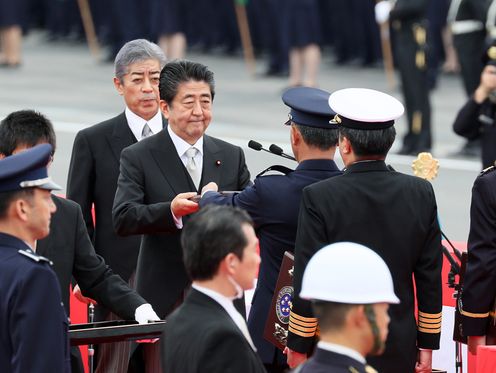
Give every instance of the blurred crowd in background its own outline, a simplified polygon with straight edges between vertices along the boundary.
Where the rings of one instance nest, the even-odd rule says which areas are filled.
[[[0,67],[17,68],[22,64],[21,47],[22,35],[33,29],[45,29],[48,40],[54,41],[84,42],[90,25],[100,46],[104,46],[103,60],[113,62],[115,55],[125,42],[135,39],[144,38],[158,43],[169,59],[187,57],[187,51],[215,54],[240,56],[246,49],[246,34],[249,38],[254,56],[265,61],[264,75],[288,79],[288,86],[317,86],[322,53],[334,64],[343,64],[364,67],[392,66],[384,51],[385,45],[392,49],[395,65],[399,71],[409,124],[409,130],[400,153],[407,154],[431,150],[431,142],[429,90],[435,88],[439,72],[460,73],[467,97],[471,96],[479,84],[483,66],[481,57],[489,44],[495,29],[496,0],[440,0],[380,1],[387,4],[385,13],[378,18],[375,0],[16,0],[0,0]],[[460,155],[478,155],[480,146],[477,141],[468,141]]]

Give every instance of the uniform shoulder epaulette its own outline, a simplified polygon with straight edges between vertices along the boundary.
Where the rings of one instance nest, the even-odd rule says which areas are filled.
[[[261,176],[268,172],[272,171],[276,171],[286,175],[294,171],[293,169],[280,165],[272,165],[255,176],[257,177]]]
[[[484,169],[480,172],[479,176],[487,174],[495,170],[496,170],[496,168],[493,164],[493,166],[488,167]]]
[[[25,250],[18,250],[18,253],[27,257],[36,262],[46,262],[50,264],[51,265],[53,265],[53,262],[49,259],[45,257],[41,256],[29,251]]]

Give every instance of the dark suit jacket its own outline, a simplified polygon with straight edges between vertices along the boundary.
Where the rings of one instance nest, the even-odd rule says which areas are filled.
[[[485,335],[491,319],[489,313],[492,309],[496,295],[496,172],[496,168],[491,167],[480,174],[474,183],[472,190],[472,197],[470,213],[470,231],[468,241],[468,260],[464,279],[462,297],[463,335],[471,336]]]
[[[68,316],[70,313],[69,294],[71,278],[73,276],[79,285],[84,295],[93,299],[124,319],[129,320],[134,320],[135,308],[147,302],[126,284],[120,276],[113,273],[102,257],[96,254],[87,233],[79,206],[72,201],[53,196],[53,200],[58,210],[52,216],[50,234],[45,238],[37,242],[37,253],[50,259],[53,263],[53,268],[58,278],[63,302]]]
[[[372,373],[366,370],[366,366],[362,363],[348,356],[322,349],[317,348],[314,355],[305,363],[304,363],[300,369],[296,369],[295,372],[302,373],[348,373],[352,372],[359,373]]]
[[[137,141],[129,127],[124,112],[114,118],[79,131],[74,142],[68,178],[67,191],[67,198],[77,202],[81,207],[85,223],[97,253],[102,256],[110,267],[127,282],[136,268],[140,238],[139,236],[129,237],[119,237],[114,231],[112,221],[112,206],[115,194],[119,172],[119,163],[121,150]],[[92,216],[92,207],[93,203],[95,208],[95,223]]]
[[[143,235],[137,267],[137,291],[151,303],[161,319],[170,313],[190,282],[184,267],[180,242],[181,230],[177,229],[173,219],[170,206],[172,200],[177,194],[196,190],[190,177],[179,157],[167,130],[164,130],[127,148],[122,152],[120,173],[113,211],[115,230],[122,235]],[[240,148],[215,138],[205,135],[204,144],[203,167],[201,185],[214,180],[221,190],[241,190],[249,183],[249,173],[246,166],[243,152]]]
[[[171,373],[190,373],[211,372],[234,373],[260,373],[265,372],[262,362],[245,337],[223,307],[210,297],[192,288],[183,304],[175,311],[169,317],[165,328],[162,359],[164,372]]]
[[[285,251],[293,252],[295,240],[300,202],[303,188],[313,183],[341,174],[334,161],[321,159],[302,161],[295,170],[285,175],[269,175],[256,178],[253,186],[247,188],[242,192],[233,196],[225,196],[219,193],[210,192],[205,194],[200,203],[200,207],[210,203],[235,205],[247,211],[254,220],[260,247],[261,262],[256,290],[253,299],[248,322],[248,326],[259,355],[264,363],[272,363],[276,354],[280,365],[286,363],[286,357],[272,344],[265,340],[263,334],[278,275]]]
[[[346,169],[343,175],[310,185],[303,192],[295,249],[294,292],[299,295],[303,272],[309,260],[314,253],[327,244],[343,241],[357,242],[374,250],[384,259],[392,274],[395,292],[402,303],[390,306],[389,311],[391,319],[385,353],[381,356],[368,359],[369,363],[381,372],[413,372],[416,359],[416,348],[439,349],[442,300],[441,268],[442,262],[441,240],[434,192],[430,183],[422,179],[389,170],[383,161],[357,162]],[[311,303],[295,296],[292,311],[301,316],[312,316]],[[290,332],[287,345],[293,349],[305,349],[305,338]],[[414,276],[419,315],[418,329],[415,318],[413,276]]]

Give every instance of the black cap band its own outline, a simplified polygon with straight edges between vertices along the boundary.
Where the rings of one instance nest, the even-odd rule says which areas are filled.
[[[337,124],[338,126],[347,128],[363,130],[376,130],[385,129],[390,127],[394,125],[395,121],[391,120],[383,122],[368,122],[358,121],[337,115],[334,116],[333,122]]]

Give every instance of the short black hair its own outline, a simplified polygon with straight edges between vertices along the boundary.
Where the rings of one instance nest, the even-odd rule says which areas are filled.
[[[26,188],[26,189],[11,191],[4,192],[0,192],[0,220],[6,218],[8,208],[13,201],[17,199],[25,198],[30,201],[31,201],[34,194],[34,188]]]
[[[313,301],[312,305],[315,317],[318,319],[318,324],[321,331],[337,331],[343,328],[345,324],[346,315],[347,315],[351,308],[356,307],[356,304],[350,304],[331,302],[317,301]]]
[[[165,101],[169,106],[178,92],[179,84],[192,81],[204,82],[209,85],[211,94],[213,101],[215,94],[215,90],[214,73],[208,69],[208,67],[200,63],[184,60],[173,60],[173,61],[166,63],[161,72],[159,87],[160,99]]]
[[[384,129],[370,130],[362,130],[343,127],[339,127],[339,134],[340,138],[345,137],[349,140],[354,153],[358,156],[366,156],[371,155],[382,156],[386,156],[394,141],[396,136],[396,129],[392,126]]]
[[[243,250],[248,244],[243,227],[245,225],[253,226],[253,222],[249,215],[243,210],[236,207],[228,206],[224,206],[208,205],[197,213],[186,223],[182,233],[181,240],[183,251],[183,257],[186,270],[192,280],[208,280],[213,278],[217,272],[220,262],[230,253],[234,253],[241,261],[243,257]]]
[[[0,122],[0,153],[6,156],[10,156],[18,146],[26,145],[24,146],[32,147],[42,142],[49,143],[53,147],[52,156],[55,151],[56,143],[55,133],[51,122],[45,116],[38,112],[33,110],[19,110],[11,113]]]
[[[338,129],[329,129],[300,125],[293,122],[295,126],[301,134],[303,139],[307,145],[318,148],[319,149],[325,151],[338,144]]]

